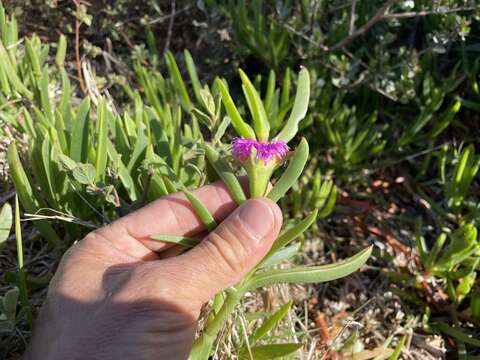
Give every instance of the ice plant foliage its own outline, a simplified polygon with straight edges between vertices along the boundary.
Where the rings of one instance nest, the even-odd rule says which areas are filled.
[[[232,154],[238,161],[243,162],[251,156],[252,150],[256,153],[255,160],[262,160],[266,164],[272,161],[282,162],[288,154],[289,148],[287,144],[283,141],[275,141],[264,143],[252,139],[236,138],[232,143]]]
[[[307,162],[309,149],[306,139],[301,139],[296,147],[291,152],[287,143],[295,137],[298,131],[300,121],[304,119],[307,113],[310,90],[310,82],[307,69],[301,69],[298,78],[298,85],[292,109],[288,120],[283,123],[283,127],[275,136],[271,137],[271,129],[279,129],[271,125],[265,105],[255,87],[244,72],[240,71],[240,75],[247,106],[250,112],[252,125],[245,121],[230,95],[227,83],[220,79],[217,83],[227,118],[238,135],[231,144],[231,153],[234,159],[246,170],[249,181],[249,198],[266,196],[277,203],[298,180]],[[282,233],[264,259],[235,286],[216,296],[211,313],[200,336],[195,341],[189,360],[206,360],[211,356],[216,337],[231,313],[246,292],[278,283],[296,283],[323,282],[346,276],[355,271],[368,259],[371,249],[367,248],[356,255],[335,265],[285,269],[268,269],[271,265],[289,258],[293,255],[290,249],[299,249],[298,245],[288,245],[315,223],[318,213],[317,208],[307,217]],[[205,145],[205,155],[212,168],[228,187],[237,204],[243,203],[247,198],[230,164],[215,147],[216,141]],[[208,228],[217,226],[210,216],[206,216],[208,211],[197,199],[193,199],[190,193],[190,201]],[[287,164],[271,190],[267,192],[269,182],[275,171],[284,163]],[[274,314],[267,322],[273,328],[282,316]],[[281,355],[287,355],[298,348],[299,344],[292,344],[292,350]],[[250,345],[250,349],[254,354],[256,338]],[[239,349],[239,354],[246,354],[247,347]]]

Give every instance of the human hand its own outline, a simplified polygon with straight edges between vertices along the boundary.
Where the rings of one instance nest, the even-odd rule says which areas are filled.
[[[218,182],[198,189],[194,192],[205,204],[218,222],[225,220],[196,247],[180,256],[178,247],[152,240],[150,236],[161,234],[182,235],[199,238],[206,234],[204,226],[182,194],[174,194],[160,199],[88,235],[66,252],[50,285],[48,295],[36,324],[32,341],[24,359],[186,359],[191,349],[202,305],[219,292],[235,284],[264,257],[278,235],[282,222],[281,211],[275,203],[265,198],[250,199],[238,208],[223,183]]]

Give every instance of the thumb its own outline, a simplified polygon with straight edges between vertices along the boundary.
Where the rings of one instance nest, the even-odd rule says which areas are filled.
[[[266,198],[256,198],[247,201],[238,208],[197,246],[186,254],[172,259],[176,264],[175,268],[183,270],[176,275],[182,278],[181,283],[188,286],[188,290],[204,303],[219,292],[235,284],[264,257],[277,237],[282,224],[282,213],[277,204]]]

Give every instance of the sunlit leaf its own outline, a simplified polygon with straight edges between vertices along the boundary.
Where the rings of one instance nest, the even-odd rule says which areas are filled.
[[[285,126],[275,138],[283,141],[288,142],[295,136],[298,131],[298,126],[300,121],[305,118],[306,113],[307,113],[310,95],[310,80],[308,70],[304,67],[300,72],[298,78],[297,91],[295,96],[295,100],[292,111],[288,120]]]
[[[269,270],[255,275],[246,283],[243,289],[247,292],[258,288],[280,283],[319,283],[339,279],[352,273],[359,269],[369,258],[373,247],[368,247],[355,255],[342,261],[332,264],[320,266],[299,267],[288,269]]]
[[[11,206],[7,201],[2,207],[0,211],[0,249],[3,244],[8,238],[12,225],[13,221],[12,210]]]
[[[268,194],[267,197],[276,202],[284,195],[299,178],[305,166],[308,156],[309,150],[307,142],[303,137],[289,161],[289,164],[278,181],[275,184],[272,189]]]

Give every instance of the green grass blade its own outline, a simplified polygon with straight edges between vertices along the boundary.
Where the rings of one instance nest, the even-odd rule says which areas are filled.
[[[72,129],[71,98],[71,86],[70,81],[68,77],[68,74],[65,69],[61,69],[62,87],[62,93],[60,101],[58,107],[62,114],[68,130]]]
[[[42,143],[41,151],[41,155],[45,177],[47,182],[48,189],[44,189],[44,191],[48,191],[50,194],[50,198],[56,202],[56,193],[54,190],[52,179],[52,174],[51,163],[52,165],[51,156],[51,149],[49,140],[46,136]]]
[[[21,226],[20,217],[20,213],[18,195],[15,198],[15,230],[17,249],[18,273],[18,277],[17,277],[20,294],[20,301],[22,306],[22,310],[25,311],[28,323],[31,329],[33,325],[33,316],[31,308],[29,302],[28,297],[28,293],[24,268],[23,246]]]
[[[445,233],[441,233],[436,239],[431,251],[429,252],[427,260],[425,266],[428,271],[429,271],[431,267],[435,264],[438,258],[438,256],[441,250],[442,250],[447,239],[447,235]]]
[[[0,84],[2,92],[6,95],[11,95],[12,91],[10,85],[6,72],[6,71],[2,63],[0,61]]]
[[[319,212],[319,217],[324,218],[328,216],[333,210],[334,206],[336,202],[337,194],[337,187],[332,183],[334,182],[328,183],[328,181],[326,186],[330,188],[331,189],[328,194],[328,198]],[[322,192],[322,189],[319,191]],[[323,185],[322,183],[322,187],[323,189]]]
[[[33,98],[33,93],[24,85],[22,81],[19,77],[14,66],[11,63],[9,55],[6,50],[4,45],[0,41],[0,61],[11,84],[15,89],[17,91],[23,95],[30,100],[34,99]]]
[[[46,116],[49,122],[49,126],[54,126],[54,119],[52,109],[50,102],[49,91],[49,83],[50,81],[48,72],[48,68],[46,65],[41,76],[39,84],[40,88],[40,94],[41,104],[43,112]]]
[[[130,175],[128,170],[121,159],[121,157],[118,153],[113,145],[109,139],[107,142],[107,150],[108,156],[113,164],[116,164],[119,178],[126,190],[128,194],[131,201],[134,202],[138,200],[138,194],[133,179]]]
[[[131,155],[127,167],[128,171],[132,174],[137,165],[141,162],[142,156],[145,152],[147,148],[148,144],[148,138],[145,134],[145,126],[141,123],[137,131],[136,141]]]
[[[58,41],[57,50],[55,60],[56,65],[60,68],[64,68],[65,56],[66,58],[67,41],[65,35],[61,34]]]
[[[462,153],[462,155],[459,163],[456,169],[456,172],[454,181],[457,186],[459,186],[462,181],[463,175],[464,172],[470,156],[470,154],[474,152],[473,146],[469,145]]]
[[[5,10],[1,1],[0,2],[0,39],[4,41],[5,41],[5,37],[7,32],[7,18]]]
[[[32,44],[32,39],[26,39],[26,49],[27,53],[33,73],[36,78],[40,78],[42,75],[42,71],[40,66],[40,62],[37,54]]]
[[[267,88],[265,97],[264,101],[265,109],[267,113],[270,113],[271,107],[275,92],[276,79],[276,75],[274,71],[270,70],[267,84]]]
[[[95,165],[96,177],[96,181],[100,181],[104,179],[107,162],[107,135],[108,130],[107,121],[107,108],[106,101],[100,98],[97,111],[97,129],[96,154]]]
[[[405,344],[406,339],[406,335],[404,335],[400,340],[391,356],[390,355],[389,360],[398,360],[399,356],[400,358],[401,350]]]
[[[447,128],[450,124],[461,107],[462,103],[457,100],[450,108],[441,115],[440,119],[437,120],[427,136],[431,138],[435,138]]]
[[[9,147],[7,156],[10,168],[10,172],[16,191],[25,210],[31,213],[35,213],[40,207],[37,199],[33,192],[31,184],[20,161],[16,146],[13,142]],[[61,241],[51,226],[46,221],[38,221],[34,223],[46,240],[54,247],[59,245]]]
[[[453,338],[466,344],[469,344],[478,347],[480,347],[480,339],[475,338],[468,334],[441,321],[439,321],[432,324],[432,326],[433,326],[445,334],[452,337]]]
[[[426,264],[429,251],[428,250],[425,239],[422,234],[421,232],[422,228],[422,218],[418,217],[415,223],[415,237],[417,250],[422,263],[422,264]]]
[[[21,230],[20,213],[18,196],[19,195],[15,196],[15,233],[17,244],[17,257],[18,265],[19,269],[23,269],[24,264],[23,251],[22,232]]]
[[[89,138],[89,124],[90,118],[89,114],[90,110],[90,100],[87,96],[82,102],[78,111],[75,121],[73,125],[72,138],[70,146],[70,157],[74,160],[78,162],[86,163],[87,161],[88,148]]]
[[[180,97],[182,106],[189,113],[193,107],[186,87],[177,64],[173,55],[169,50],[165,55],[165,58],[168,69],[174,85]]]
[[[250,336],[249,339],[250,344],[253,345],[259,340],[268,334],[268,332],[274,328],[288,313],[293,303],[294,302],[290,301],[283,305],[256,330],[255,333]]]
[[[58,142],[54,142],[54,145],[59,145],[62,152],[63,153],[68,153],[68,141],[66,135],[66,129],[63,115],[62,114],[59,109],[56,109],[55,112],[54,116],[55,122],[55,128],[58,139],[57,138]]]
[[[279,344],[274,344],[262,345],[256,346],[251,349],[253,359],[258,360],[268,360],[284,358],[293,354],[299,350],[304,344],[290,343],[281,343]],[[248,354],[243,358],[248,359]]]
[[[231,119],[227,116],[226,115],[216,130],[215,134],[212,140],[213,143],[218,143],[224,135],[227,129],[231,122]]]
[[[197,102],[201,103],[202,99],[201,98],[200,92],[202,88],[199,79],[196,67],[192,57],[190,53],[186,48],[184,51],[184,55],[186,67],[189,75],[193,90]]]

